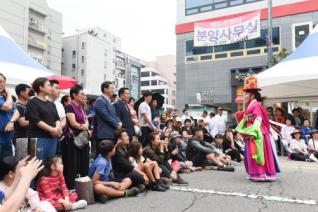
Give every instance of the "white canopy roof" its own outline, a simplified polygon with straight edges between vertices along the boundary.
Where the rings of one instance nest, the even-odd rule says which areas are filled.
[[[19,83],[26,83],[30,84],[35,78],[40,77],[44,77],[52,75],[53,73],[37,62],[26,53],[22,48],[18,46],[15,42],[0,25],[0,73],[4,74],[7,79],[7,83],[11,85],[15,85]]]
[[[281,62],[269,69],[257,75],[260,86],[262,89],[262,94],[270,101],[284,101],[307,100],[318,100],[318,24],[304,41],[294,52]]]

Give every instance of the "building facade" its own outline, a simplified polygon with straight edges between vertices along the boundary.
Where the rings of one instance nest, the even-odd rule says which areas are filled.
[[[175,106],[172,96],[173,88],[174,87],[170,86],[168,80],[164,78],[160,75],[160,72],[152,67],[147,66],[141,69],[141,94],[145,91],[150,91],[154,93],[158,93],[162,95],[165,99],[164,101],[163,108],[165,108],[169,106],[174,108]]]
[[[197,95],[201,97],[201,104],[217,106],[220,105],[232,110],[236,110],[235,99],[242,94],[243,76],[248,73],[257,73],[266,69],[267,65],[267,0],[177,0],[178,4],[176,32],[177,36],[176,42],[177,50],[177,106],[179,109],[184,107],[188,104],[197,104],[198,100]],[[276,54],[285,48],[288,52],[292,52],[307,36],[318,21],[318,2],[315,0],[275,0],[273,3],[273,52]],[[241,42],[232,44],[210,47],[194,47],[193,42],[194,23],[202,21],[217,21],[240,16],[257,10],[261,10],[261,37],[256,39]]]
[[[151,67],[158,73],[160,74],[160,76],[166,80],[169,88],[171,88],[172,89],[168,89],[168,95],[167,93],[169,105],[175,108],[176,106],[176,92],[177,94],[176,87],[176,56],[174,55],[163,55],[161,56],[157,56],[155,61],[147,62],[148,61],[143,61],[143,62],[146,66]]]
[[[91,28],[80,30],[74,35],[68,36],[63,38],[63,43],[62,54],[63,58],[62,65],[62,74],[65,75],[71,76],[78,80],[78,83],[84,86],[91,95],[100,95],[100,86],[103,81],[110,81],[116,84],[116,58],[117,50],[121,50],[121,39],[117,36],[100,28],[96,27],[95,28]]]
[[[140,87],[140,76],[141,70],[144,66],[139,60],[129,55],[118,50],[116,52],[116,66],[115,64],[116,69],[115,86],[118,91],[121,87],[126,87],[131,90],[130,91],[132,97],[136,99],[139,99],[141,94]]]
[[[61,58],[62,38],[62,15],[49,7],[46,0],[1,0],[0,15],[0,24],[9,34],[23,50],[25,50],[32,58],[54,72],[56,74],[61,74],[61,64],[62,56]]]

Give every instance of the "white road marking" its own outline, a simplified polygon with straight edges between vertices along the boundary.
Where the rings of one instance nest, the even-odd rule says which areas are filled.
[[[299,199],[293,199],[284,197],[274,196],[259,195],[253,194],[246,194],[238,192],[229,192],[210,190],[204,190],[192,188],[179,187],[171,186],[170,189],[172,190],[184,192],[201,193],[212,194],[216,195],[229,196],[242,197],[252,199],[263,199],[267,201],[272,201],[281,202],[292,203],[308,205],[316,205],[318,204],[316,200],[307,199],[303,200]]]

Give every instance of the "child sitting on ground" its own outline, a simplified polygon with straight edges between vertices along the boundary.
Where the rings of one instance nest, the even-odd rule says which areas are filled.
[[[12,185],[13,186],[14,186],[14,182],[17,176],[17,169],[18,163],[15,159],[14,157],[10,156],[9,157],[5,157],[1,162],[0,179],[1,180],[0,185],[0,190],[5,193],[4,194],[7,200],[7,198],[8,192]],[[56,211],[54,207],[47,201],[40,201],[39,196],[37,192],[30,188],[29,188],[26,195],[26,200],[22,206],[20,207],[20,211],[29,211],[27,212],[35,211],[54,212]],[[22,160],[21,164],[26,162],[28,158],[26,158]]]
[[[231,156],[227,155],[223,148],[223,136],[221,134],[217,134],[215,137],[215,143],[214,141],[213,146],[217,149],[219,153],[217,157],[218,157],[221,162],[226,165],[231,165]]]
[[[89,176],[92,180],[94,184],[94,192],[96,195],[98,201],[103,203],[106,201],[99,195],[105,195],[108,197],[127,197],[136,196],[139,192],[138,188],[134,187],[130,189],[128,189],[132,184],[132,180],[128,177],[124,178],[121,182],[115,182],[110,179],[110,175],[112,168],[111,158],[114,156],[116,148],[112,141],[108,140],[100,141],[99,147],[100,146],[100,154],[90,167],[89,172]]]
[[[149,181],[148,185],[152,190],[157,191],[165,191],[169,189],[169,187],[160,177],[160,175],[162,171],[157,162],[153,161],[148,158],[145,158],[142,156],[143,152],[142,145],[138,142],[134,142],[136,143],[130,143],[128,149],[128,153],[129,159],[134,167],[140,170],[147,179],[147,181]]]
[[[39,194],[41,201],[46,200],[50,202],[57,210],[73,210],[85,208],[87,206],[87,202],[85,200],[81,200],[77,201],[78,195],[74,192],[70,192],[66,186],[65,181],[63,174],[63,165],[62,160],[60,156],[55,156],[47,158],[44,162],[44,168],[40,174],[40,178],[37,185],[37,190]]]

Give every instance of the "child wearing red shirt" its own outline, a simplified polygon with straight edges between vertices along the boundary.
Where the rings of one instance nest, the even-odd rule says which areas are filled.
[[[81,200],[77,201],[78,197],[76,193],[68,191],[63,174],[63,165],[61,157],[57,156],[53,156],[55,157],[50,157],[43,162],[45,167],[41,174],[42,177],[40,179],[37,186],[37,190],[39,194],[40,199],[49,201],[57,210],[74,210],[84,208],[87,206],[87,202],[85,200]]]

